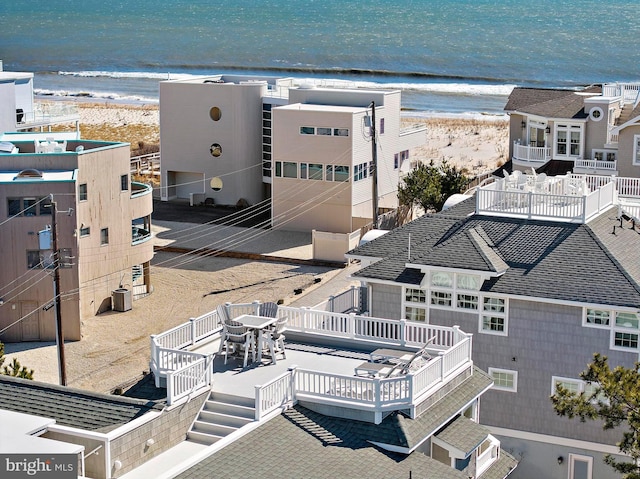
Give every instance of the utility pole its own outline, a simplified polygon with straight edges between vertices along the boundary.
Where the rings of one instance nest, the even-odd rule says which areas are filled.
[[[378,229],[378,196],[377,173],[377,153],[376,130],[375,101],[372,101],[370,105],[372,112],[372,119],[370,128],[372,141],[372,167],[369,175],[372,177],[372,202],[373,214],[372,219],[373,229]]]
[[[59,370],[59,379],[61,385],[66,386],[67,381],[66,374],[64,347],[64,338],[61,313],[60,290],[60,257],[57,238],[57,227],[56,223],[57,205],[51,194],[52,239],[54,275],[54,299],[55,309],[56,331],[56,338],[58,354]]]

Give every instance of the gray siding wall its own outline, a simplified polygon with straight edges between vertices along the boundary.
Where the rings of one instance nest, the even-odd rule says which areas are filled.
[[[379,318],[398,319],[404,318],[403,317],[401,309],[402,293],[402,288],[398,286],[378,284],[371,284],[371,305],[370,316]]]
[[[620,437],[620,431],[603,431],[599,422],[580,423],[577,419],[571,420],[557,416],[553,410],[550,399],[553,375],[577,379],[592,359],[595,352],[605,353],[612,364],[620,364],[628,367],[633,366],[634,354],[609,350],[609,330],[582,327],[582,308],[562,305],[516,300],[511,300],[509,304],[508,337],[479,333],[478,316],[446,311],[431,311],[430,323],[450,326],[457,324],[466,332],[473,333],[473,360],[476,365],[486,371],[491,367],[518,371],[517,393],[491,390],[482,396],[480,419],[482,423],[506,428],[608,444],[614,444]]]
[[[592,451],[533,441],[528,441],[500,436],[496,436],[501,442],[501,447],[520,461],[515,470],[509,475],[509,479],[567,479],[568,475],[570,453],[580,455],[593,457],[592,474],[593,479],[619,479],[621,476],[613,471],[611,467],[604,464],[602,455],[594,455]],[[562,464],[558,464],[558,457],[563,457]],[[622,456],[613,456],[617,459],[624,460]]]
[[[159,417],[111,441],[111,461],[120,460],[124,466],[119,471],[111,470],[112,477],[119,477],[174,446],[185,440],[187,431],[200,410],[202,405],[209,395],[208,390],[187,403],[162,413]],[[149,447],[146,446],[146,441],[152,437],[156,443]]]

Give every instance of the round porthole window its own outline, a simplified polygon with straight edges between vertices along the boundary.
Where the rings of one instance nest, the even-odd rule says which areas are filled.
[[[598,107],[594,107],[590,112],[590,118],[595,121],[599,121],[601,120],[603,115],[603,111],[602,109]]]
[[[222,152],[222,149],[220,144],[215,143],[210,146],[210,153],[213,157],[217,157],[221,156]]]
[[[215,107],[215,106],[211,108],[209,112],[210,118],[214,121],[219,121],[221,117],[221,111],[219,107]]]
[[[223,183],[220,177],[215,177],[210,180],[210,186],[213,191],[220,191],[223,187]]]

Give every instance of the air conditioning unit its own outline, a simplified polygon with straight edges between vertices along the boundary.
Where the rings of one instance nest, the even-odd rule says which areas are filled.
[[[112,310],[122,312],[128,311],[132,309],[132,291],[125,288],[118,288],[112,292]]]

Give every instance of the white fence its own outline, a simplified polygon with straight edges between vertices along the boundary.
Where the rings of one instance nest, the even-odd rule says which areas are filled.
[[[288,317],[287,329],[312,336],[326,336],[349,339],[356,343],[379,344],[385,346],[420,347],[429,341],[429,351],[440,353],[417,371],[399,378],[377,379],[361,378],[307,370],[290,371],[261,386],[256,386],[256,418],[260,419],[271,412],[293,402],[300,393],[308,398],[321,397],[331,401],[364,404],[377,412],[407,406],[420,396],[446,382],[448,376],[462,365],[471,364],[471,336],[456,327],[445,327],[399,320],[376,318],[302,308],[279,306],[278,317]],[[217,311],[212,311],[151,338],[151,367],[158,387],[162,377],[167,378],[167,401],[170,405],[199,388],[212,384],[212,357],[183,350],[203,340],[208,340],[221,331]],[[257,314],[260,302],[243,304],[225,304],[231,318],[244,314]]]
[[[478,189],[476,193],[476,213],[498,213],[518,217],[546,219],[559,219],[582,223],[615,203],[616,195],[615,183],[607,176],[571,175],[565,178],[554,177],[556,182],[548,185],[549,191],[559,191],[563,194],[540,193],[531,191],[504,190],[499,181]],[[579,194],[566,194],[565,191],[569,191],[572,186]],[[589,192],[592,188],[601,179],[599,187]],[[574,187],[578,181],[585,186]]]

